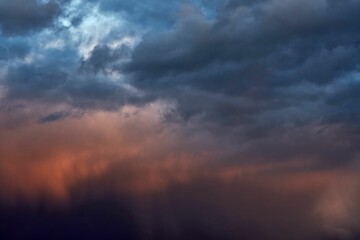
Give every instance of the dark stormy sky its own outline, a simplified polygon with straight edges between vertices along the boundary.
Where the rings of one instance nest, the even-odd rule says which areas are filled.
[[[170,239],[317,240],[360,239],[360,0],[63,0],[0,0],[0,239],[145,239]]]

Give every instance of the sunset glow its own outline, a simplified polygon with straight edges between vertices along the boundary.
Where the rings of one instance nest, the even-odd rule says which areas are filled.
[[[166,0],[0,0],[0,240],[76,239],[173,240],[239,240],[323,240],[360,239],[360,71],[360,1],[354,0]]]

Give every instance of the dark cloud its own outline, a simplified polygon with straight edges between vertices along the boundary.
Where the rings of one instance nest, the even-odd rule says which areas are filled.
[[[185,116],[200,113],[220,121],[231,119],[239,124],[244,123],[240,119],[250,119],[262,129],[256,119],[265,112],[282,112],[278,117],[278,123],[284,124],[289,120],[305,124],[320,118],[324,119],[332,118],[323,100],[329,97],[325,89],[346,76],[350,73],[358,71],[360,35],[355,25],[358,19],[356,9],[360,10],[360,5],[354,1],[308,1],[301,3],[294,1],[258,1],[254,2],[238,1],[229,1],[216,8],[217,16],[209,19],[201,10],[189,4],[181,6],[176,22],[170,30],[150,33],[144,39],[133,51],[131,61],[121,69],[130,74],[133,84],[140,88],[160,96],[177,98]],[[307,84],[321,86],[321,90],[311,96],[307,92],[297,92]],[[309,113],[297,115],[299,119],[289,119],[284,116],[289,108]],[[305,110],[308,100],[320,105],[323,101],[323,107],[317,111]],[[347,105],[330,111],[341,112],[340,108],[353,109],[353,106]],[[283,94],[298,89],[292,94]],[[273,121],[269,126],[275,126]],[[313,116],[308,115],[312,111]]]
[[[123,45],[119,48],[113,49],[105,45],[106,46],[95,46],[93,50],[91,51],[91,55],[87,60],[83,60],[81,65],[81,69],[87,71],[94,72],[92,73],[97,73],[101,70],[105,74],[107,69],[111,70],[115,67],[113,66],[109,66],[121,58],[129,58],[131,49],[127,45]]]
[[[155,99],[174,99],[177,103],[181,118],[186,121],[199,117],[209,125],[216,124],[219,128],[231,126],[250,138],[266,138],[290,126],[296,128],[319,123],[328,124],[357,122],[356,99],[356,88],[345,83],[337,88],[338,84],[350,74],[358,71],[360,34],[356,27],[360,5],[353,1],[307,1],[301,4],[296,1],[189,1],[185,3],[170,1],[166,3],[154,2],[135,3],[128,1],[118,2],[103,0],[88,3],[99,3],[101,14],[119,14],[126,20],[146,29],[141,41],[133,47],[126,43],[115,47],[110,43],[121,36],[111,32],[104,43],[100,42],[90,47],[88,57],[80,56],[76,44],[61,49],[44,51],[42,57],[29,63],[10,66],[3,82],[7,89],[7,97],[11,99],[40,99],[53,102],[64,102],[87,108],[98,107],[113,109],[126,103],[146,103]],[[8,46],[3,51],[10,57],[22,57],[29,53],[28,45],[8,40]],[[67,12],[70,21],[73,16],[84,16],[79,24],[71,27],[76,31],[89,13],[81,12],[75,14]],[[28,3],[39,8],[54,4],[60,8],[64,6],[50,1],[46,4]],[[139,92],[135,95],[127,86],[135,87]],[[165,28],[159,26],[158,22],[166,24]],[[120,73],[119,81],[113,77]],[[163,14],[157,15],[160,10]]]
[[[24,58],[30,51],[31,47],[28,42],[22,39],[16,39],[7,40],[9,39],[0,38],[0,61],[8,61],[15,58]]]
[[[263,64],[262,68],[270,67],[272,72],[288,72],[300,67],[305,68],[298,71],[303,75],[296,78],[302,80],[318,82],[325,81],[318,78],[319,74],[310,69],[306,68],[306,64],[324,67],[332,62],[310,64],[311,59],[321,54],[327,59],[327,52],[343,58],[335,66],[331,66],[333,70],[346,71],[355,69],[359,35],[354,29],[349,27],[354,25],[352,21],[356,16],[353,9],[360,6],[351,2],[345,3],[346,7],[339,9],[337,5],[322,1],[306,2],[300,10],[296,8],[296,1],[288,1],[283,4],[279,1],[267,1],[253,7],[248,7],[239,6],[219,12],[219,16],[211,21],[206,19],[199,11],[188,5],[184,6],[180,12],[177,22],[172,30],[149,36],[134,50],[132,62],[128,65],[129,71],[137,71],[146,74],[158,74],[165,75],[173,72],[178,73],[189,72],[208,65],[214,62],[237,62],[244,65]],[[313,16],[312,8],[320,13],[312,22],[307,18],[295,17],[303,11]],[[330,73],[327,82],[338,75]],[[342,19],[338,12],[335,17],[333,12],[342,11],[341,16],[348,16]],[[287,61],[281,64],[280,60],[286,57]],[[317,71],[325,73],[327,69],[318,69]],[[277,15],[287,19],[279,21]],[[279,62],[279,66],[273,66],[274,62]],[[285,80],[294,81],[292,76]],[[268,81],[274,81],[270,74]],[[234,79],[235,84],[242,81]],[[290,21],[299,21],[290,25]],[[336,21],[336,28],[332,28]],[[240,74],[233,76],[239,78]]]
[[[48,93],[60,86],[67,81],[68,76],[66,72],[60,70],[53,67],[45,66],[33,66],[24,64],[16,68],[10,69],[9,73],[6,79],[7,83],[9,87],[9,97],[16,98],[31,98],[35,97],[40,98],[44,97]]]
[[[67,118],[67,117],[71,114],[67,112],[56,112],[52,113],[45,117],[39,120],[40,123],[45,123],[52,122],[60,120]]]
[[[46,198],[51,193],[69,197],[71,203],[101,195],[106,201],[89,206],[83,203],[58,215],[36,211],[25,215],[39,220],[34,228],[26,228],[28,222],[17,217],[17,209],[10,210],[2,209],[1,221],[15,215],[8,225],[21,225],[35,239],[41,231],[37,227],[44,224],[49,228],[39,238],[69,238],[68,232],[80,235],[83,230],[96,239],[106,232],[105,240],[121,235],[131,239],[327,239],[328,229],[336,236],[351,233],[356,240],[358,212],[356,203],[354,216],[349,217],[352,201],[358,200],[356,190],[351,189],[349,196],[337,192],[347,188],[338,187],[323,202],[319,201],[329,182],[336,181],[343,169],[357,168],[359,157],[360,109],[360,29],[360,2],[353,0],[211,0],[167,1],[155,0],[137,1],[85,0],[67,6],[68,1],[5,0],[0,2],[0,24],[2,32],[0,45],[0,109],[0,129],[12,129],[3,140],[3,152],[17,160],[14,167],[1,162],[9,177],[3,177],[5,188],[13,194],[9,179],[22,175],[17,163],[37,156],[46,167],[36,165],[25,179],[35,179],[33,193],[20,180],[14,183],[26,194],[38,194]],[[126,201],[125,212],[109,212],[107,196],[114,194],[114,187],[127,197],[132,194],[129,185],[138,190],[161,189]],[[234,174],[243,176],[243,163],[261,164],[248,170],[263,173],[232,181]],[[1,230],[0,235],[24,238],[22,234],[6,228]],[[172,168],[168,160],[181,156],[183,152],[191,152]],[[326,210],[320,220],[315,218],[318,200]],[[204,160],[200,167],[188,166],[194,158]],[[78,159],[100,159],[102,163],[91,168],[94,161],[85,162]],[[36,124],[33,131],[22,132],[33,120]],[[18,149],[20,144],[24,150],[13,155],[7,146]],[[58,182],[45,181],[54,171]],[[43,140],[29,147],[34,135]],[[123,209],[123,205],[110,202],[112,209]],[[85,112],[90,114],[76,122],[72,120]],[[266,167],[294,163],[297,167]],[[127,206],[127,201],[139,203],[140,207]],[[89,212],[92,218],[85,220],[82,211]],[[39,105],[48,108],[30,112]],[[183,166],[187,170],[184,176],[179,173]],[[125,120],[123,128],[132,130],[116,129]],[[112,226],[114,222],[119,224],[120,230]],[[57,230],[65,235],[53,236]],[[72,224],[82,226],[74,230]]]
[[[15,65],[9,68],[4,82],[7,89],[7,97],[11,99],[40,99],[55,102],[64,102],[87,108],[98,107],[113,109],[126,103],[142,104],[157,99],[174,99],[178,104],[179,114],[184,121],[200,118],[208,125],[216,125],[220,128],[231,127],[238,130],[240,135],[250,138],[265,138],[283,134],[284,129],[324,124],[345,124],[358,122],[356,83],[348,84],[345,80],[349,74],[358,72],[360,34],[356,26],[360,4],[354,1],[305,1],[301,4],[297,1],[190,1],[183,3],[170,1],[166,3],[154,2],[135,3],[128,1],[103,1],[98,1],[101,13],[117,17],[118,11],[124,19],[146,29],[141,41],[133,47],[126,43],[115,47],[110,43],[121,36],[111,31],[106,41],[85,47],[92,49],[86,57],[79,55],[76,44],[57,50],[46,50],[42,57],[31,63]],[[20,56],[26,55],[26,45],[10,43],[16,47],[8,47],[9,55]],[[135,87],[139,92],[135,95],[127,86]],[[168,16],[160,15],[153,21],[158,10]],[[121,74],[121,80],[113,79],[115,74]],[[167,28],[160,27],[157,22],[164,22]],[[73,16],[86,16],[85,11]],[[72,30],[76,30],[80,25],[75,25]],[[213,127],[214,132],[222,131]]]
[[[94,76],[91,74],[79,74],[72,72],[68,72],[63,69],[53,65],[34,66],[25,64],[15,68],[11,68],[6,78],[8,88],[7,95],[8,99],[17,100],[26,100],[41,101],[45,100],[49,102],[58,103],[70,103],[75,106],[86,108],[105,108],[109,109],[116,108],[128,102],[135,101],[136,97],[132,95],[121,86],[108,77],[103,75]]]
[[[35,61],[34,63],[21,63],[9,67],[6,76],[3,80],[3,84],[7,87],[7,99],[12,100],[20,100],[43,101],[55,103],[68,103],[85,108],[104,108],[109,109],[116,108],[128,102],[142,102],[137,97],[126,90],[124,86],[120,85],[117,81],[106,75],[106,68],[121,56],[124,57],[129,52],[128,47],[124,46],[113,51],[105,45],[104,47],[96,47],[88,60],[82,61],[75,51],[69,48],[58,50],[56,49],[47,51],[45,57]]]
[[[61,4],[66,2],[66,0],[62,1],[56,1],[52,0],[42,4],[39,0],[5,0],[0,2],[0,24],[3,34],[8,35],[14,35],[25,34],[31,31],[40,29],[48,26],[60,12]]]
[[[241,123],[248,119],[255,119],[258,115],[267,111],[294,108],[301,100],[305,106],[308,100],[301,97],[304,92],[299,93],[294,90],[308,83],[327,87],[335,81],[358,69],[359,52],[358,45],[360,36],[354,23],[358,17],[356,11],[360,5],[353,1],[346,1],[340,5],[338,1],[307,1],[300,5],[295,1],[191,1],[184,3],[169,2],[165,3],[156,2],[134,3],[126,1],[118,2],[104,0],[99,2],[101,11],[119,11],[125,13],[125,19],[147,27],[148,31],[133,51],[127,45],[114,49],[105,44],[100,43],[92,49],[88,58],[82,60],[74,53],[74,49],[67,53],[47,55],[49,62],[40,74],[39,66],[27,66],[36,72],[23,75],[40,75],[27,86],[24,82],[19,85],[19,78],[14,77],[12,71],[21,76],[23,68],[10,70],[9,80],[10,95],[30,95],[34,92],[31,87],[47,91],[46,83],[56,88],[60,77],[64,81],[71,75],[71,79],[89,78],[100,73],[106,75],[117,71],[124,74],[129,83],[146,93],[144,101],[156,98],[174,98],[179,102],[185,118],[199,113],[226,123]],[[66,81],[66,89],[81,96],[95,98],[115,95],[108,86],[109,82],[95,81],[75,81]],[[160,27],[152,21],[143,21],[154,17],[158,11],[171,14],[166,17],[160,15],[156,21],[170,23],[166,29]],[[311,96],[311,101],[322,101],[329,96],[323,91],[319,91]],[[80,73],[75,73],[74,67],[80,64]],[[84,91],[78,89],[86,82],[88,83]],[[306,115],[301,123],[310,117]],[[23,54],[12,50],[13,54]],[[123,63],[131,55],[130,61]],[[293,94],[283,94],[293,90]],[[37,3],[37,7],[45,7]],[[64,59],[59,62],[58,57]],[[53,79],[44,81],[39,79]],[[20,93],[22,87],[24,92]]]
[[[358,107],[360,102],[360,96],[359,92],[360,88],[360,84],[358,80],[358,76],[348,76],[342,84],[335,86],[336,90],[334,89],[330,95],[327,100],[329,115],[328,121],[334,123],[341,123],[353,126],[357,129],[359,128],[360,118],[360,112]]]

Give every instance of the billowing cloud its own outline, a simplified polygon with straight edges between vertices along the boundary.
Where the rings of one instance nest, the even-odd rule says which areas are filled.
[[[9,226],[28,225],[19,217],[28,214],[29,218],[44,218],[49,214],[49,221],[42,221],[50,230],[42,235],[35,225],[29,236],[23,236],[12,227],[0,228],[0,238],[21,239],[44,237],[55,239],[73,238],[70,233],[89,232],[95,239],[122,236],[126,239],[320,239],[358,239],[360,230],[358,168],[360,141],[360,98],[359,49],[360,33],[358,28],[360,4],[357,0],[225,0],[152,1],[72,0],[2,0],[0,4],[0,211],[0,221],[10,219]],[[74,230],[65,221],[84,228],[91,225],[91,230]],[[90,221],[82,220],[82,212],[90,211]],[[97,216],[110,223],[108,228],[100,224]],[[33,210],[39,205],[53,210]],[[51,232],[62,232],[58,237]],[[64,228],[56,231],[58,225]]]
[[[61,4],[67,3],[67,0],[54,1],[54,0],[49,1],[29,0],[5,0],[0,2],[0,24],[2,32],[6,35],[14,35],[25,34],[31,31],[40,29],[49,26],[55,18],[55,17],[59,15],[61,10]]]

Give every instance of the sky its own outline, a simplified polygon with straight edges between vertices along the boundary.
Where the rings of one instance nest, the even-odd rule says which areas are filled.
[[[360,0],[83,0],[0,0],[0,239],[22,240],[33,239],[95,239],[154,240],[163,239],[186,240],[198,239],[289,240],[325,240],[360,239],[360,27]]]

